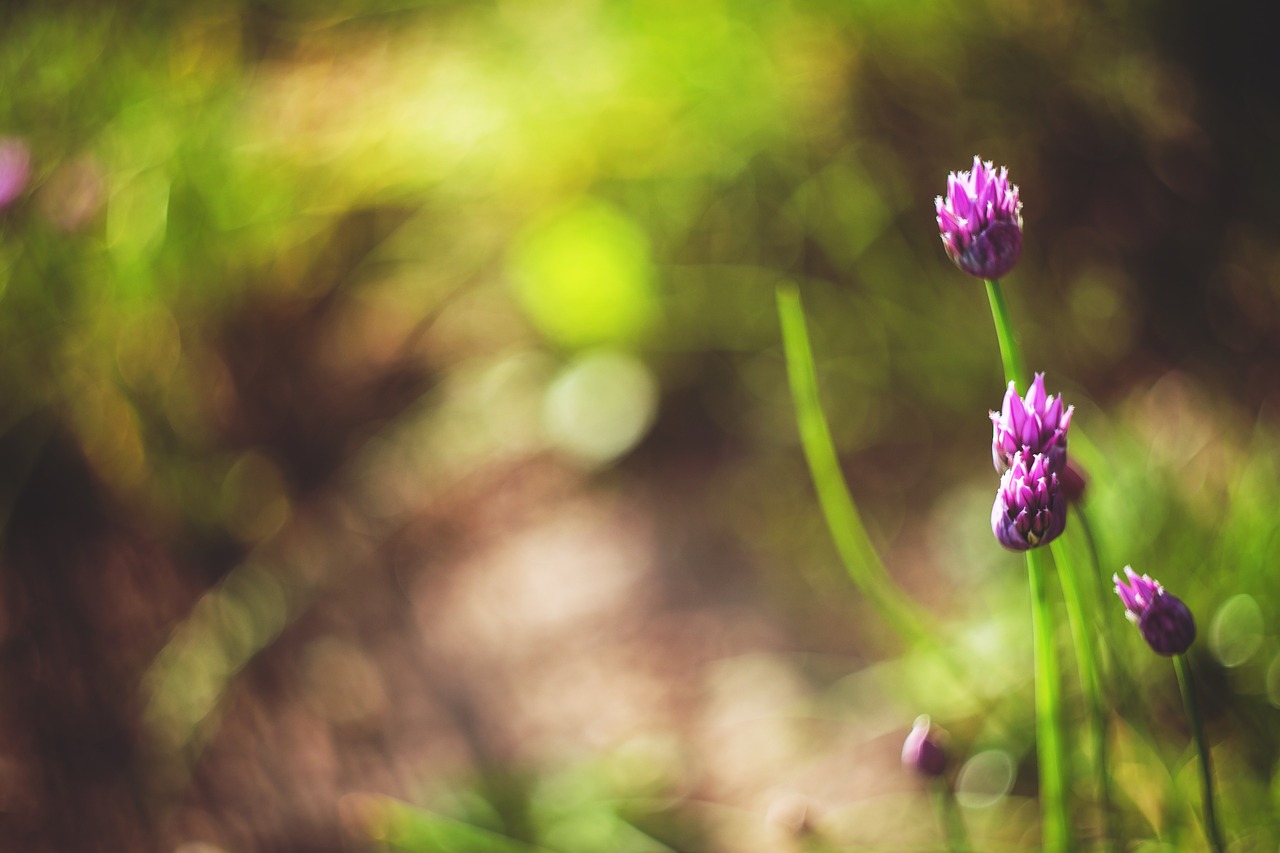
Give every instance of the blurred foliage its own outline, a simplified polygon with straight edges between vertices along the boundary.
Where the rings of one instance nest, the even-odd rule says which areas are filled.
[[[1097,536],[1124,836],[1196,850],[1195,782],[1171,669],[1144,649],[1105,590],[1110,574],[1129,562],[1184,598],[1200,620],[1193,662],[1204,684],[1227,831],[1240,851],[1280,844],[1280,638],[1276,633],[1280,252],[1275,240],[1280,85],[1266,29],[1251,4],[786,0],[565,0],[120,3],[12,4],[0,41],[0,511],[4,512],[3,685],[0,813],[28,813],[0,838],[30,849],[142,849],[157,816],[203,789],[190,783],[256,657],[318,627],[299,624],[327,591],[399,558],[379,548],[427,507],[466,503],[496,463],[547,458],[598,495],[653,494],[673,590],[755,614],[788,639],[761,653],[789,699],[769,708],[805,762],[830,756],[833,730],[873,743],[927,712],[952,730],[967,818],[982,850],[1029,849],[1036,829],[1025,590],[1016,562],[990,542],[986,409],[1000,402],[999,364],[981,287],[950,268],[938,244],[931,199],[975,153],[1008,165],[1026,203],[1027,249],[1006,285],[1031,363],[1071,400],[1096,447],[1084,453]],[[878,797],[830,795],[826,814],[780,821],[791,841],[767,834],[753,805],[717,805],[711,769],[675,764],[620,786],[609,756],[518,750],[461,772],[418,765],[414,805],[359,800],[354,823],[402,849],[785,849],[785,844],[927,850],[938,842],[924,798],[903,783]],[[972,660],[971,693],[940,687],[938,662],[890,637],[836,568],[799,453],[772,303],[780,280],[805,292],[825,408],[856,497],[888,566]],[[62,752],[76,726],[113,714],[104,737],[153,763],[132,767],[133,835],[69,794],[82,764],[86,802],[101,794],[97,747]],[[338,729],[377,714],[376,666],[348,650],[314,663]],[[159,550],[172,573],[137,576],[146,559],[56,556],[110,537],[77,527],[97,500],[105,531]],[[295,849],[240,828],[240,849]],[[469,512],[503,513],[505,486]],[[105,682],[46,677],[101,668]],[[698,529],[702,551],[671,531]]]

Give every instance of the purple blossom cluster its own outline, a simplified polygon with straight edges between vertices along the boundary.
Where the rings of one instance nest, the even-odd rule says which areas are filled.
[[[1087,484],[1083,472],[1068,460],[1068,434],[1075,409],[1045,390],[1044,374],[1037,373],[1023,398],[1010,380],[999,412],[991,411],[993,464],[1001,479],[991,511],[992,534],[1004,548],[1026,552],[1053,541],[1064,532],[1069,504],[1079,500]],[[1011,376],[1022,372],[1017,346],[997,279],[1011,271],[1021,256],[1023,222],[1018,187],[1009,181],[1007,170],[975,156],[972,169],[949,174],[946,195],[935,198],[937,221],[946,255],[963,271],[986,281],[1006,372]],[[1155,580],[1128,567],[1113,579],[1127,619],[1135,624],[1151,649],[1162,656],[1182,656],[1196,639],[1196,625],[1190,609]],[[1179,657],[1178,672],[1201,760],[1206,832],[1215,851],[1225,850],[1214,813],[1210,756],[1196,708],[1188,661]],[[932,731],[927,717],[919,719],[903,746],[903,765],[928,777],[944,774],[947,754]],[[1042,767],[1042,782],[1057,780],[1057,795],[1046,816],[1054,815],[1057,841],[1046,848],[1069,849],[1071,840],[1065,793],[1068,787],[1062,753],[1058,749]],[[1036,683],[1038,704],[1042,683],[1052,684],[1052,629],[1048,604],[1042,595],[1032,601],[1042,630],[1036,633]],[[1091,638],[1084,632],[1075,638],[1085,693],[1098,690]],[[1061,729],[1052,706],[1044,711],[1037,705],[1037,724]],[[1093,722],[1100,756],[1105,745],[1105,724],[1095,706]],[[1064,582],[1068,607],[1082,610],[1084,606]],[[1045,569],[1038,560],[1028,559],[1033,582]],[[1095,757],[1099,773],[1106,774],[1105,757]],[[1106,812],[1106,784],[1100,785]],[[1069,560],[1058,567],[1069,574]]]
[[[993,427],[992,456],[996,471],[1003,473],[992,511],[992,529],[998,541],[1009,550],[1024,551],[1045,544],[1060,535],[1065,527],[1068,503],[1062,480],[1066,473],[1067,457],[1067,434],[1074,409],[1064,405],[1060,396],[1046,394],[1043,374],[1036,374],[1025,399],[1018,394],[1015,383],[1010,382],[1000,412],[990,412]]]
[[[1044,374],[1036,374],[1025,400],[1019,396],[1014,382],[1010,382],[1000,412],[991,412],[989,416],[993,425],[992,457],[997,472],[1002,473],[1012,466],[1015,455],[1020,453],[1025,457],[1043,455],[1047,457],[1053,470],[1060,473],[1065,467],[1067,447],[1066,438],[1074,409],[1071,405],[1064,408],[1061,396],[1047,395],[1044,386]]]
[[[1036,373],[1024,397],[1010,380],[999,411],[989,412],[992,429],[992,462],[1001,479],[990,514],[993,534],[1002,547],[1015,551],[1028,551],[1053,541],[1065,531],[1069,503],[1080,500],[1086,485],[1085,476],[1068,460],[1068,435],[1075,408],[1045,390],[1044,373]],[[1010,374],[1020,371],[1005,311],[997,279],[1011,270],[1019,258],[1022,242],[1022,218],[1017,186],[1009,182],[1007,171],[975,157],[972,171],[953,172],[949,177],[946,197],[936,198],[937,219],[946,253],[964,272],[986,279],[1006,368]],[[1125,616],[1136,625],[1148,645],[1159,655],[1172,656],[1184,654],[1196,637],[1195,621],[1188,607],[1156,581],[1125,566],[1125,579],[1114,576],[1115,589],[1125,607]],[[902,763],[908,770],[935,779],[944,776],[949,759],[942,740],[927,716],[919,718],[902,746]],[[1213,819],[1211,784],[1205,775],[1206,820],[1215,850],[1223,850]],[[1037,638],[1037,686],[1040,690],[1042,652],[1053,644]],[[1204,764],[1209,761],[1200,732],[1196,733]],[[1077,650],[1090,648],[1090,639],[1077,637]],[[1045,601],[1035,604],[1048,625]],[[1196,718],[1189,692],[1187,699],[1194,725]],[[1057,804],[1065,814],[1065,799]],[[1037,561],[1028,560],[1033,571]]]
[[[972,171],[953,172],[949,175],[946,197],[938,196],[935,201],[937,219],[945,252],[961,270],[978,278],[997,279],[1011,271],[1021,255],[1023,222],[1018,187],[1010,182],[1005,166],[995,171],[992,163],[975,156]]]
[[[1031,458],[1030,465],[1022,452],[1017,452],[1010,467],[1003,475],[992,510],[992,529],[998,541],[1009,550],[1024,551],[1048,543],[1062,533],[1065,527],[1067,508],[1067,501],[1056,472],[1052,468],[1048,457],[1038,454]]]

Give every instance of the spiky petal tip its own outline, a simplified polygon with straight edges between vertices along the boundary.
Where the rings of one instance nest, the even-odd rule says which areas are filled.
[[[1000,544],[1011,550],[1024,551],[1046,544],[1061,534],[1065,528],[1067,513],[1067,501],[1057,476],[1044,455],[1036,455],[1029,460],[1019,451],[1014,455],[1012,464],[1002,477],[992,509],[991,521],[993,533]]]
[[[1006,167],[1001,166],[997,173],[992,163],[975,156],[972,170],[949,173],[946,197],[938,196],[935,201],[937,219],[945,252],[961,270],[978,278],[991,279],[1003,277],[1016,265],[1021,253],[1023,222],[1018,187],[1009,181]]]
[[[1159,582],[1144,574],[1140,576],[1127,565],[1124,569],[1126,579],[1113,575],[1116,591],[1126,609],[1126,617],[1138,627],[1141,634],[1153,651],[1164,656],[1180,655],[1189,648],[1196,636],[1196,626],[1191,612],[1181,600],[1167,592]]]
[[[1074,410],[1072,406],[1064,407],[1061,395],[1047,395],[1044,386],[1044,374],[1037,372],[1025,398],[1019,395],[1014,382],[1009,383],[1000,412],[990,412],[989,416],[993,426],[992,455],[996,470],[1001,473],[1009,467],[1015,453],[1021,452],[1026,459],[1038,454],[1045,456],[1051,469],[1061,475],[1066,462],[1067,436]]]

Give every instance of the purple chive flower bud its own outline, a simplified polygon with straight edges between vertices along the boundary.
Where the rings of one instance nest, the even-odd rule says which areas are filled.
[[[949,757],[941,744],[940,732],[932,726],[930,718],[925,714],[916,719],[912,730],[905,740],[902,751],[902,761],[905,768],[929,777],[939,777],[945,772]]]
[[[1000,412],[990,412],[993,428],[992,457],[997,472],[1002,472],[1009,467],[1015,453],[1021,451],[1026,459],[1038,454],[1045,456],[1053,472],[1061,472],[1066,461],[1067,434],[1074,408],[1069,406],[1064,410],[1061,396],[1046,395],[1043,373],[1037,373],[1025,399],[1019,396],[1014,382],[1010,382]]]
[[[991,162],[984,162],[975,155],[972,171],[951,172],[948,178],[947,197],[936,197],[935,207],[943,244],[948,255],[961,270],[976,277],[991,279],[1003,277],[1015,266],[1020,256],[1023,224],[1017,186],[1009,182],[1006,168],[995,171]]]
[[[22,140],[14,138],[2,138],[0,142],[0,208],[5,207],[21,194],[26,187],[30,177],[30,153],[28,147]]]
[[[991,523],[996,538],[1006,548],[1017,551],[1026,551],[1051,541],[1063,532],[1066,523],[1067,501],[1057,476],[1044,456],[1036,454],[1029,465],[1021,452],[1016,452],[1010,467],[1003,475],[992,510]]]
[[[1127,565],[1124,570],[1127,581],[1122,581],[1118,575],[1113,575],[1116,590],[1126,609],[1126,618],[1137,625],[1144,639],[1156,653],[1166,656],[1181,654],[1189,648],[1196,636],[1196,627],[1191,612],[1181,600],[1165,591],[1162,586],[1147,575],[1140,576]]]

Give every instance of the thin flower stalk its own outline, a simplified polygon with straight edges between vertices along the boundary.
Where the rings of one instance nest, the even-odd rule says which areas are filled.
[[[961,811],[955,797],[954,788],[943,779],[932,780],[932,794],[947,841],[949,853],[969,853],[972,849]]]
[[[1184,701],[1199,757],[1199,765],[1201,780],[1205,832],[1215,853],[1222,853],[1225,849],[1215,809],[1215,801],[1210,752],[1196,698],[1190,665],[1185,653],[1173,656],[1181,693]]]
[[[1025,552],[1032,603],[1032,622],[1035,683],[1036,736],[1042,803],[1042,846],[1045,851],[1066,851],[1072,848],[1070,819],[1067,801],[1067,765],[1064,746],[1060,677],[1054,643],[1054,628],[1047,592],[1048,560],[1043,549],[1036,548]]]
[[[1194,617],[1189,608],[1178,597],[1168,593],[1160,583],[1147,575],[1139,575],[1131,567],[1125,566],[1123,581],[1118,574],[1113,577],[1116,592],[1124,605],[1126,618],[1135,625],[1151,649],[1158,654],[1173,658],[1178,681],[1199,756],[1205,833],[1215,853],[1223,853],[1224,845],[1216,814],[1210,752],[1199,712],[1190,666],[1186,654],[1197,634]]]
[[[1049,851],[1068,850],[1071,845],[1058,666],[1053,642],[1054,632],[1047,591],[1047,560],[1041,548],[1046,519],[1056,523],[1054,485],[1047,476],[1021,485],[1009,481],[1012,470],[1004,476],[992,513],[993,531],[1003,546],[1025,550],[1032,606],[1037,744],[1043,818],[1043,847]],[[1029,380],[998,278],[1010,271],[1020,255],[1022,219],[1017,187],[1009,183],[1006,170],[998,172],[975,156],[973,170],[949,175],[946,198],[939,196],[934,203],[945,253],[961,270],[985,280],[1006,380],[1016,387]],[[1028,537],[1025,520],[1034,513],[1039,523]],[[1018,475],[1030,475],[1024,464]]]
[[[1034,547],[1027,551],[1028,570],[1033,582],[1033,621],[1037,623],[1037,729],[1042,752],[1041,783],[1045,798],[1046,847],[1057,830],[1056,822],[1066,822],[1065,783],[1054,777],[1055,769],[1045,764],[1061,766],[1061,710],[1056,682],[1057,670],[1050,641],[1053,633],[1045,596],[1035,594],[1037,579],[1043,594],[1044,575],[1042,558]],[[1050,545],[1062,583],[1084,700],[1087,707],[1094,762],[1094,775],[1106,842],[1110,846],[1109,820],[1110,801],[1105,712],[1093,630],[1089,624],[1081,578],[1062,540],[1053,540]],[[971,199],[955,198],[973,184],[974,190],[993,182],[1003,204],[990,205],[988,222],[1002,221],[1004,230],[991,233],[1013,240],[1012,224],[1017,226],[1016,245],[1020,252],[1022,219],[1016,186],[1009,184],[1006,170],[995,171],[975,157],[974,171],[951,176],[946,202],[939,198],[939,224],[949,257],[967,272],[972,272],[953,249],[957,234],[963,239],[965,228],[956,229],[954,217],[944,217],[941,207],[968,207]],[[999,279],[1003,272],[992,271],[984,278],[1005,377],[1013,389],[1024,386],[1030,394],[1034,389],[1024,384],[1030,379]],[[997,470],[1001,470],[1000,456],[1012,448],[992,447],[997,456]],[[1065,459],[1065,437],[1053,467]],[[984,226],[980,223],[967,228],[976,235]],[[1070,845],[1069,831],[1060,837],[1061,844]],[[1000,444],[1001,432],[993,414],[997,427],[996,443]],[[1083,514],[1077,504],[1077,518]],[[996,531],[1003,544],[1009,545]]]
[[[1053,644],[1054,628],[1046,590],[1047,576],[1043,551],[1032,549],[1025,552],[1031,588],[1035,679],[1037,739],[1043,812],[1043,842],[1046,850],[1068,850],[1071,845],[1067,793],[1059,671]],[[1027,382],[1020,349],[998,279],[987,279],[986,284],[1007,383]],[[1072,631],[1078,657],[1092,657],[1091,651],[1080,653],[1080,647],[1091,643],[1091,638]],[[1102,761],[1106,753],[1096,753],[1095,760]],[[1091,703],[1090,714],[1094,713],[1097,704]]]
[[[1008,308],[999,279],[985,279],[985,285],[994,322],[1006,382],[1025,383],[1027,374],[1022,360],[1021,351],[1010,317]]]

